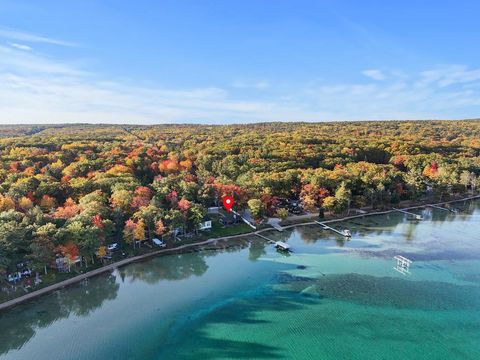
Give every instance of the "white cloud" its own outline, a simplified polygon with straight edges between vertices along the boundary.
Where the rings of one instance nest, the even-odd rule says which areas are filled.
[[[93,122],[112,123],[138,123],[194,122],[219,123],[270,121],[297,121],[446,118],[477,117],[480,111],[480,69],[472,69],[459,65],[436,67],[415,74],[386,70],[383,80],[370,83],[326,83],[318,85],[308,85],[276,88],[265,81],[237,82],[237,87],[262,88],[262,101],[254,94],[211,86],[181,90],[155,86],[148,87],[130,84],[124,81],[103,80],[100,76],[69,63],[17,47],[0,45],[0,124],[36,123]]]
[[[54,39],[17,30],[2,28],[0,28],[0,37],[12,40],[37,43],[44,43],[62,46],[69,46],[67,47],[77,46],[74,43],[56,39]]]
[[[0,46],[0,123],[7,124],[25,123],[80,122],[144,123],[161,122],[223,122],[270,121],[296,117],[306,121],[312,114],[303,117],[301,109],[272,101],[260,101],[232,99],[226,90],[216,87],[209,87],[181,90],[175,90],[158,87],[141,87],[120,82],[99,80],[95,75],[71,65],[59,62],[32,52],[27,52]]]
[[[372,79],[379,81],[385,80],[386,78],[385,74],[380,70],[376,69],[370,69],[362,72],[362,74]]]
[[[469,83],[477,81],[480,81],[480,69],[469,70],[466,66],[460,65],[451,65],[434,68],[430,70],[424,71],[420,74],[421,78],[417,85],[418,87],[434,84],[441,87],[446,87],[451,85]]]
[[[13,43],[9,43],[9,45],[15,48],[26,51],[31,51],[32,49],[31,47],[23,44]]]
[[[370,84],[343,84],[327,85],[309,88],[306,92],[306,96],[310,98],[312,103],[317,103],[319,108],[331,119],[344,120],[352,120],[413,119],[445,119],[478,117],[480,113],[480,77],[476,76],[478,69],[469,70],[465,67],[459,68],[455,66],[442,71],[434,70],[429,70],[406,77],[404,73],[396,77],[390,72],[392,79]]]
[[[32,52],[20,51],[16,48],[8,47],[0,45],[0,72],[13,72],[33,75],[40,74],[47,75],[45,74],[56,75],[81,75],[86,73],[72,66],[37,54]]]
[[[270,87],[270,83],[269,82],[264,80],[259,80],[261,81],[250,81],[252,82],[246,81],[236,81],[232,83],[232,87],[235,88],[250,88],[262,90],[262,89],[266,89]]]

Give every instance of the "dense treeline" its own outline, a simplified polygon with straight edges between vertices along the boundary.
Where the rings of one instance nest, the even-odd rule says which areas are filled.
[[[6,272],[18,262],[29,258],[37,271],[45,270],[54,263],[55,255],[60,254],[73,261],[78,255],[87,263],[106,256],[106,244],[116,241],[124,241],[129,244],[169,234],[179,227],[193,232],[206,213],[206,207],[217,205],[223,195],[233,196],[239,209],[249,207],[254,217],[259,219],[264,215],[287,215],[277,206],[282,198],[300,199],[306,209],[322,207],[329,211],[341,213],[351,207],[382,206],[429,194],[438,197],[475,190],[480,171],[480,121],[410,121],[400,122],[300,123],[279,123],[220,126],[179,125],[139,126],[80,125],[0,127],[0,271]]]

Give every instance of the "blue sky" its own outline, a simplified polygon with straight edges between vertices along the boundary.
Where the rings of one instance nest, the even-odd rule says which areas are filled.
[[[238,123],[268,121],[300,121],[475,118],[480,116],[480,58],[478,17],[480,6],[479,1],[300,1],[265,0],[219,1],[194,0],[186,1],[44,0],[40,1],[0,0],[0,124],[77,122],[128,123]]]

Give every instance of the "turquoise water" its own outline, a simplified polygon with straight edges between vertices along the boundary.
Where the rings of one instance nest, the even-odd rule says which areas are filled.
[[[195,252],[158,258],[125,267],[112,273],[54,293],[0,314],[0,359],[327,359],[480,359],[480,201],[454,204],[462,212],[454,214],[438,210],[413,211],[424,216],[424,221],[412,221],[401,213],[361,218],[333,225],[339,228],[349,228],[353,234],[352,241],[347,241],[316,226],[298,227],[290,231],[265,233],[267,237],[289,242],[294,252],[289,256],[283,256],[257,238],[246,238],[220,250],[205,249]],[[395,271],[394,255],[402,255],[414,261],[408,276]]]

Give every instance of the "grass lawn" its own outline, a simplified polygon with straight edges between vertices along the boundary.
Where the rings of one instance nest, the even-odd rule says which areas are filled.
[[[287,226],[297,224],[305,223],[315,221],[320,221],[329,219],[330,218],[326,216],[325,219],[319,219],[318,215],[310,215],[312,216],[305,217],[298,219],[293,218],[289,219],[282,220],[280,223],[281,226]]]
[[[199,237],[207,239],[208,238],[220,237],[252,232],[253,230],[252,228],[243,222],[238,224],[233,225],[223,226],[216,221],[212,223],[212,230],[201,233]]]

